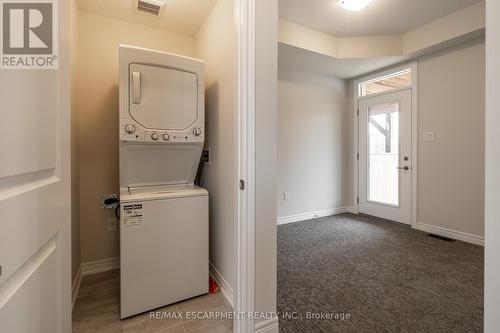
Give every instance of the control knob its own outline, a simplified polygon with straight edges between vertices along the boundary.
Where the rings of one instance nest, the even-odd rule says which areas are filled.
[[[163,139],[166,141],[168,141],[170,138],[169,134],[163,134]]]
[[[125,129],[126,133],[130,134],[134,133],[136,129],[134,125],[132,124],[127,124],[125,127]]]
[[[158,133],[152,133],[151,135],[151,139],[155,141],[156,141],[160,138],[159,137]]]
[[[197,136],[201,135],[201,129],[197,127],[193,128],[193,133],[196,137]]]

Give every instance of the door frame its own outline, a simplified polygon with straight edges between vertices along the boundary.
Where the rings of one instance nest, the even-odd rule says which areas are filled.
[[[408,64],[402,65],[378,72],[373,73],[369,75],[360,77],[354,80],[353,87],[353,110],[354,114],[353,119],[353,148],[352,160],[354,165],[353,176],[353,212],[359,214],[359,154],[359,101],[363,99],[379,96],[409,89],[411,90],[411,103],[412,107],[411,132],[412,162],[411,166],[412,170],[411,193],[411,219],[410,223],[412,228],[417,228],[417,214],[418,192],[417,182],[418,178],[418,85],[418,63],[414,62]],[[412,77],[411,84],[405,87],[363,97],[359,97],[359,85],[366,81],[392,74],[405,70],[406,69],[411,69]]]
[[[255,71],[256,40],[255,36],[256,22],[256,0],[235,0],[235,23],[237,31],[236,52],[237,56],[236,71],[236,98],[235,102],[237,111],[236,120],[237,176],[236,182],[237,186],[237,209],[236,248],[237,252],[236,261],[236,292],[234,296],[234,313],[253,313],[255,309],[255,195]],[[254,320],[249,318],[244,319],[234,318],[234,333],[252,333],[256,330]]]

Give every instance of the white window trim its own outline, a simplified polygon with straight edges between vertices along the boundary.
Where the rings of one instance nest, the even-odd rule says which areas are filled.
[[[417,195],[418,191],[418,125],[418,62],[412,63],[396,67],[359,78],[354,81],[353,108],[354,115],[353,119],[354,133],[354,144],[355,150],[352,157],[354,166],[353,179],[353,198],[354,208],[353,212],[359,214],[359,206],[358,202],[359,192],[359,163],[358,159],[359,147],[359,119],[358,115],[359,101],[363,99],[370,98],[400,91],[411,89],[412,95],[412,131],[411,135],[412,141],[412,190],[411,227],[417,229],[417,207],[418,199]],[[388,76],[390,76],[411,68],[412,77],[411,84],[402,88],[391,90],[384,92],[364,96],[360,96],[360,84]]]

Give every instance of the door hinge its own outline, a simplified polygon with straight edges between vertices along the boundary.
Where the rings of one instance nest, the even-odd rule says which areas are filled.
[[[357,115],[359,118],[359,109],[357,109]]]
[[[357,197],[357,202],[359,205],[359,197]]]
[[[357,159],[359,162],[359,153],[357,153]]]
[[[242,179],[240,179],[239,182],[239,189],[243,191],[244,189],[245,191],[245,181]]]

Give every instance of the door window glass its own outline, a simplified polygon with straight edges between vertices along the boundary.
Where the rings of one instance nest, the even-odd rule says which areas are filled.
[[[393,102],[370,106],[368,114],[368,178],[367,187],[368,200],[394,206],[399,206],[399,172],[398,168],[399,162],[399,112],[400,106],[399,102]]]
[[[412,81],[412,76],[411,69],[406,69],[406,70],[395,73],[388,75],[383,76],[363,82],[359,86],[359,96],[365,96],[385,92],[410,86]]]

